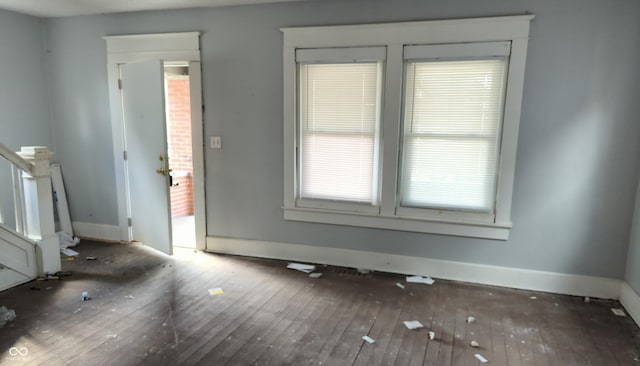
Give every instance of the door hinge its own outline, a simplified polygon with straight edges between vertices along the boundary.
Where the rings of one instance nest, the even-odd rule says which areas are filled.
[[[128,218],[128,226],[131,227],[132,225],[132,218]]]
[[[118,89],[121,90],[123,89],[122,84],[122,79],[118,79]]]
[[[123,160],[127,160],[127,151],[123,151]]]

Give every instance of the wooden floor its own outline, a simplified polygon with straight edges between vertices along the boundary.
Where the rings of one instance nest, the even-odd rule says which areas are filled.
[[[436,280],[433,286],[405,283],[403,276],[381,273],[363,275],[351,270],[320,266],[322,278],[314,279],[301,272],[285,269],[286,262],[215,255],[181,249],[172,257],[158,254],[140,245],[98,243],[85,241],[75,248],[81,254],[75,261],[63,261],[63,269],[72,274],[59,280],[31,282],[0,294],[0,305],[16,310],[17,318],[0,329],[0,365],[402,365],[480,365],[476,353],[488,359],[491,365],[640,365],[635,359],[640,349],[639,330],[630,317],[614,316],[609,309],[621,307],[617,301],[593,300],[587,303],[581,298]],[[404,320],[419,320],[426,328],[411,331],[404,326]],[[207,289],[221,287],[225,294],[210,296]],[[90,301],[81,301],[81,291],[89,291]],[[364,334],[376,340],[375,345],[362,341]],[[476,323],[466,323],[467,316],[475,316]],[[474,339],[481,347],[473,349],[469,344]],[[435,332],[435,339],[429,340],[429,330]],[[95,256],[97,260],[87,261],[85,256]],[[395,286],[403,282],[405,290]]]

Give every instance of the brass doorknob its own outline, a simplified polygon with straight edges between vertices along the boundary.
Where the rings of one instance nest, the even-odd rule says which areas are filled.
[[[156,169],[156,173],[159,175],[165,175],[165,176],[169,174],[172,170],[173,169],[169,169],[161,168],[160,169]]]

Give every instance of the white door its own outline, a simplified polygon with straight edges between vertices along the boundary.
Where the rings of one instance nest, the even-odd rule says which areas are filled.
[[[164,96],[164,74],[163,63],[160,59],[121,65],[122,94],[125,150],[127,155],[126,166],[126,177],[128,188],[129,211],[131,219],[131,238],[144,244],[167,254],[172,254],[171,235],[171,218],[170,213],[168,164]]]

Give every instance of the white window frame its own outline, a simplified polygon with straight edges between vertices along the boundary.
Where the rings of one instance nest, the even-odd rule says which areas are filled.
[[[405,63],[411,61],[417,62],[424,61],[434,61],[440,59],[461,60],[486,59],[491,57],[502,58],[505,62],[503,94],[501,102],[504,106],[504,98],[507,88],[509,59],[511,48],[511,42],[499,41],[501,42],[480,42],[456,44],[421,45],[417,46],[409,45],[405,46],[403,54]],[[423,207],[404,206],[400,201],[400,196],[396,203],[396,215],[402,217],[413,217],[429,219],[438,218],[444,218],[449,220],[481,222],[490,223],[495,222],[495,207],[488,212],[480,211],[472,211]],[[500,154],[500,140],[502,125],[501,121],[497,126],[498,144],[497,150]],[[403,92],[403,111],[401,129],[404,131],[405,107],[406,96]],[[495,201],[499,200],[500,190],[496,188]],[[405,132],[401,131],[401,143],[404,143]],[[498,164],[496,168],[498,173],[500,168],[498,156]],[[405,154],[400,154],[401,164]],[[404,76],[406,83],[406,69]],[[502,112],[499,119],[502,121]],[[398,190],[402,192],[402,186]]]
[[[296,53],[296,67],[298,72],[300,65],[327,62],[336,63],[347,62],[371,62],[384,63],[386,56],[386,49],[383,47],[350,47],[348,48],[330,48],[298,49]],[[295,206],[301,208],[335,210],[349,212],[347,211],[372,214],[379,212],[378,196],[374,198],[374,204],[360,203],[353,202],[303,198],[298,195],[299,184],[296,184],[296,197]],[[376,155],[374,165],[374,177],[379,177],[380,170],[378,161],[380,141],[380,130],[379,132],[381,104],[378,109],[377,123],[375,135],[374,149]],[[301,152],[299,148],[296,152],[296,181],[301,180],[300,175],[300,160]],[[378,94],[381,92],[384,67],[379,66]],[[301,147],[301,142],[300,129],[296,129],[296,146]],[[373,182],[375,194],[379,191],[379,182]],[[382,104],[381,95],[378,95],[377,102]],[[299,85],[299,79],[296,79],[296,85]],[[299,113],[298,108],[295,113]]]
[[[284,114],[284,218],[288,220],[334,224],[490,239],[507,240],[511,226],[511,208],[519,123],[524,81],[524,75],[530,23],[534,15],[376,24],[317,27],[283,28],[284,40],[283,52]],[[492,221],[475,220],[473,215],[456,215],[453,211],[441,210],[431,210],[434,215],[398,209],[398,180],[401,149],[402,119],[402,100],[404,85],[404,46],[473,43],[483,42],[511,42],[511,47],[502,124],[495,210],[495,216]],[[383,89],[381,122],[380,189],[380,208],[378,212],[353,212],[328,204],[322,207],[303,207],[297,204],[296,157],[297,126],[296,95],[297,91],[296,62],[296,49],[360,47],[377,47],[386,47],[387,55],[383,73]]]

